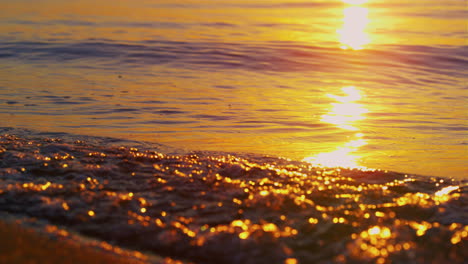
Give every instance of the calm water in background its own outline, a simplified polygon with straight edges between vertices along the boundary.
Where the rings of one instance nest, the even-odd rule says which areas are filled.
[[[104,0],[84,1],[6,1],[0,1],[0,125],[54,132],[58,131],[79,134],[109,136],[162,143],[189,150],[204,150],[257,153],[308,161],[328,166],[361,166],[428,175],[468,178],[467,103],[468,96],[466,72],[468,63],[466,0],[424,1],[369,1],[363,4],[352,4],[339,1],[288,1],[284,0],[252,1],[116,1],[111,4]]]

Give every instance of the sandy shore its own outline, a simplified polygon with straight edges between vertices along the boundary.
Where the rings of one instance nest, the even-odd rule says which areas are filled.
[[[136,251],[131,251],[113,247],[105,243],[99,243],[94,240],[94,243],[84,242],[65,231],[58,229],[54,226],[46,226],[46,230],[42,231],[32,227],[22,224],[19,220],[14,221],[10,219],[0,219],[0,263],[26,263],[30,264],[41,263],[57,264],[76,263],[106,263],[121,264],[128,263],[132,264],[163,263],[167,264],[174,263],[182,264],[183,262],[157,256],[148,256]],[[60,234],[57,237],[54,233]],[[107,248],[101,245],[107,245]]]
[[[75,242],[69,239],[56,239],[48,236],[31,228],[25,227],[17,223],[9,221],[0,221],[0,263],[93,263],[146,263],[146,262],[114,254]]]

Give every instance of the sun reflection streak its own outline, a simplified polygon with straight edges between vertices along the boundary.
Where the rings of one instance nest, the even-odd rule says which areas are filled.
[[[354,5],[359,5],[363,4],[367,2],[367,0],[343,0],[344,3]]]
[[[337,149],[333,151],[329,152],[320,153],[314,156],[305,158],[304,161],[311,163],[318,166],[329,167],[335,167],[354,168],[365,169],[365,167],[357,165],[360,158],[358,155],[354,155],[353,152],[357,151],[360,147],[367,144],[366,140],[361,138],[362,139],[353,140],[345,144]]]
[[[346,95],[327,94],[327,97],[334,99],[337,102],[331,103],[331,110],[322,116],[320,121],[326,123],[332,124],[339,128],[351,131],[356,131],[360,130],[356,127],[356,122],[365,118],[365,114],[369,111],[357,102],[362,98],[360,91],[355,86],[347,86],[342,88],[342,92]],[[367,169],[367,168],[359,165],[358,162],[361,157],[354,153],[361,147],[367,144],[363,133],[357,132],[353,139],[340,146],[333,151],[320,153],[314,156],[304,158],[303,161],[309,162],[317,166],[328,167],[339,167],[350,168]]]
[[[334,99],[338,102],[336,103],[332,103],[332,108],[328,114],[323,115],[321,121],[327,123],[335,125],[340,128],[347,130],[356,131],[359,129],[353,125],[354,123],[365,118],[364,115],[369,111],[360,104],[355,102],[361,99],[361,96],[359,91],[356,87],[352,86],[344,87],[343,86],[342,90],[347,96],[340,96],[329,94],[327,96]]]
[[[364,46],[370,43],[370,39],[366,30],[367,26],[369,22],[368,15],[368,8],[362,7],[357,5],[364,1],[347,1],[347,2],[356,4],[355,5],[347,7],[343,10],[343,24],[342,28],[338,29],[337,32],[339,35],[339,40],[342,45],[341,46],[342,49],[348,49],[359,50],[364,48]]]
[[[368,112],[358,104],[354,103],[332,103],[332,109],[330,114],[322,116],[322,122],[333,124],[340,128],[347,130],[355,131],[359,130],[354,126],[350,124],[363,119],[362,115]]]

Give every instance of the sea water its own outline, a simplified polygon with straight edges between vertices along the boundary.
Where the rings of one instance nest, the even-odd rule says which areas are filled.
[[[429,1],[289,1],[283,0],[241,1],[120,1],[111,4],[106,1],[24,1],[1,1],[0,22],[0,126],[35,129],[42,131],[125,138],[165,144],[177,148],[264,154],[308,161],[322,166],[367,167],[427,175],[466,178],[467,136],[467,12],[465,0]]]
[[[465,1],[288,1],[284,0],[246,1],[86,1],[1,1],[0,20],[0,207],[2,212],[43,221],[115,245],[201,263],[328,263],[332,262],[461,263],[466,259],[467,215],[466,187],[467,129],[467,10]]]

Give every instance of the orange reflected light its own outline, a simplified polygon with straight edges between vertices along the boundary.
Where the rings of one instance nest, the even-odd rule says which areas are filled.
[[[318,166],[329,167],[333,167],[356,168],[365,169],[365,167],[357,165],[360,158],[360,156],[352,154],[360,148],[368,143],[363,139],[357,139],[346,143],[344,146],[340,147],[334,151],[330,152],[319,153],[318,155],[312,157],[308,157],[303,160],[306,162],[308,162]]]
[[[346,103],[340,104],[336,103],[332,103],[333,107],[329,115],[323,115],[321,121],[324,122],[336,125],[338,127],[347,130],[355,131],[359,129],[354,126],[350,124],[363,119],[363,115],[368,111],[363,108],[358,104],[352,103]]]
[[[341,48],[344,49],[348,49],[359,50],[365,48],[363,47],[371,42],[368,35],[366,32],[366,28],[369,22],[368,15],[368,8],[361,7],[357,6],[353,6],[343,9],[343,28],[336,30],[339,35],[339,40],[342,45]]]
[[[356,102],[362,98],[359,90],[353,86],[342,87],[342,91],[345,95],[344,96],[331,94],[327,94],[328,97],[333,99],[337,102],[331,103],[332,106],[328,114],[322,115],[321,122],[329,123],[346,130],[357,131],[356,122],[365,118],[364,114],[368,112],[362,105]],[[358,164],[360,157],[354,153],[361,147],[367,144],[363,133],[359,132],[354,135],[355,139],[351,140],[340,146],[333,151],[320,153],[314,156],[304,158],[303,161],[311,163],[317,166],[328,167],[340,167],[349,168],[368,169]]]
[[[327,96],[334,99],[339,102],[335,103],[332,103],[332,108],[328,114],[323,115],[321,121],[327,123],[335,125],[340,128],[353,131],[357,131],[358,130],[353,124],[357,121],[364,119],[364,114],[369,111],[360,104],[355,102],[362,98],[361,97],[359,90],[352,86],[342,88],[342,90],[347,96],[339,96],[328,94]]]
[[[367,2],[367,0],[343,0],[344,3],[354,5],[359,5],[363,4]]]
[[[452,199],[460,196],[460,193],[451,193],[459,189],[459,186],[449,186],[440,190],[435,193],[434,200],[438,203],[444,203]]]
[[[436,192],[435,195],[439,197],[447,195],[451,192],[459,189],[459,186],[449,186],[447,187],[446,187]]]

